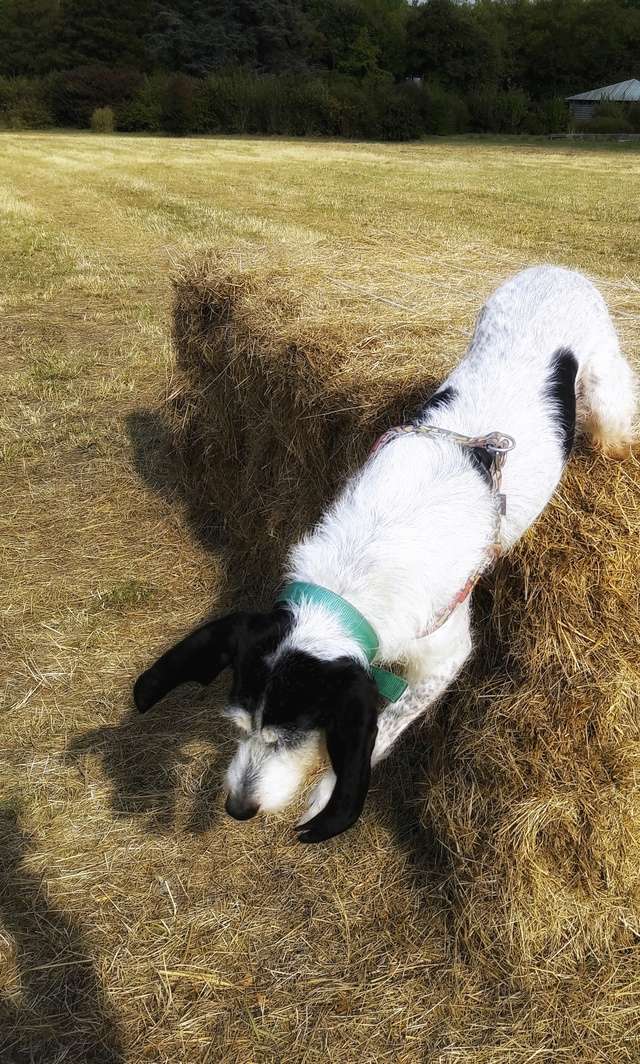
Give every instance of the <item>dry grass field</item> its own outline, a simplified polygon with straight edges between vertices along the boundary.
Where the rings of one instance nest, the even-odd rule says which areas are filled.
[[[548,725],[533,686],[516,728],[500,717],[508,682],[499,669],[483,679],[482,699],[501,744],[487,752],[460,706],[474,697],[474,675],[465,677],[432,726],[418,730],[376,778],[364,818],[354,831],[319,848],[297,845],[288,815],[243,825],[224,818],[218,781],[234,740],[217,713],[225,688],[169,701],[162,713],[138,720],[131,711],[131,681],[161,647],[242,588],[229,582],[224,551],[203,530],[178,487],[172,452],[158,408],[176,389],[171,356],[171,277],[197,249],[219,248],[236,263],[255,256],[331,261],[326,286],[392,320],[400,350],[404,330],[443,366],[463,350],[480,302],[499,280],[523,265],[551,260],[583,269],[600,281],[631,357],[640,358],[640,153],[635,148],[458,141],[399,146],[244,139],[189,140],[3,133],[0,137],[0,336],[2,363],[0,422],[0,519],[3,704],[0,721],[0,1059],[5,1064],[340,1062],[344,1064],[632,1064],[640,1059],[640,886],[638,663],[630,579],[636,560],[638,466],[633,459],[612,471],[582,455],[548,523],[585,517],[575,544],[588,595],[603,572],[608,597],[598,644],[587,649],[619,670],[616,705],[603,702],[590,720],[588,672],[558,679],[559,704]],[[535,763],[507,832],[495,840],[478,832],[473,807],[495,779],[497,805],[506,803],[505,786]],[[592,754],[602,805],[570,804],[572,759]],[[543,586],[547,564],[531,540],[505,587]],[[577,754],[562,711],[578,685],[584,741]],[[552,618],[540,611],[515,648],[532,657]],[[565,767],[554,780],[545,771],[545,748],[560,736]],[[494,917],[505,877],[512,877],[519,904]],[[597,555],[609,535],[617,553],[610,571]],[[455,757],[466,766],[449,814]],[[526,876],[504,862],[507,853],[521,854]],[[576,645],[576,632],[558,628],[558,644]],[[495,876],[486,877],[495,843]],[[555,822],[569,826],[548,841]],[[514,606],[501,602],[513,625]]]

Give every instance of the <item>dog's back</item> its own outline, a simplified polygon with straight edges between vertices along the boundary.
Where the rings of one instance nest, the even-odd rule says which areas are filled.
[[[584,429],[607,451],[623,452],[632,442],[637,403],[635,375],[620,352],[618,338],[603,298],[593,284],[580,273],[548,266],[528,269],[510,279],[492,294],[480,312],[468,353],[444,383],[434,401],[425,407],[423,420],[470,435],[480,435],[497,430],[513,436],[517,446],[505,465],[504,484],[511,503],[505,534],[507,542],[515,540],[542,509],[553,492],[571,448],[576,427]]]
[[[512,435],[516,447],[508,453],[502,472],[502,492],[506,498],[506,512],[500,523],[500,546],[508,550],[538,517],[554,493],[572,445],[576,422],[609,446],[628,445],[632,438],[635,409],[635,378],[620,352],[617,337],[602,297],[586,278],[566,270],[544,267],[519,274],[493,293],[481,312],[472,342],[464,358],[425,406],[419,420],[472,438],[496,432]],[[314,529],[290,550],[288,578],[325,585],[351,602],[375,625],[385,661],[400,660],[410,654],[416,636],[450,603],[486,555],[495,538],[495,498],[478,455],[450,440],[406,433],[380,449],[352,476]]]

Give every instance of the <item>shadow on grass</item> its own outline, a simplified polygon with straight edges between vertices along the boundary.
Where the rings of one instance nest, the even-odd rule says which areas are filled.
[[[211,709],[201,707],[209,701],[206,692],[189,696],[184,689],[169,696],[162,705],[145,718],[132,716],[115,728],[102,728],[78,739],[71,748],[72,754],[90,750],[101,754],[107,774],[114,783],[114,809],[123,814],[151,813],[150,830],[165,831],[175,823],[175,788],[182,757],[181,748],[192,739],[204,739],[218,746],[220,723]],[[391,758],[374,773],[368,805],[390,829],[419,881],[444,871],[447,860],[445,848],[429,828],[425,808],[428,774],[432,772],[449,726],[448,706],[453,706],[455,695],[450,695],[437,707],[432,719],[411,726]],[[135,469],[149,488],[184,513],[191,534],[207,549],[221,554],[228,577],[225,598],[228,602],[234,588],[250,594],[252,575],[234,565],[233,545],[224,541],[222,516],[211,512],[209,523],[203,523],[202,510],[185,475],[170,426],[161,411],[140,411],[129,416],[127,423]],[[219,797],[222,769],[213,750],[211,763],[200,782],[188,828],[192,831],[207,831],[221,807]],[[495,642],[496,633],[488,632],[491,596],[485,590],[476,592],[483,620],[483,644],[494,642],[490,657],[502,654]]]
[[[173,444],[169,425],[160,412],[151,410],[138,410],[128,415],[125,420],[126,429],[131,443],[131,454],[134,467],[141,478],[153,491],[170,502],[185,502],[178,461]]]
[[[406,857],[408,867],[418,886],[424,886],[425,879],[431,879],[442,871],[443,857],[442,848],[425,820],[424,814],[427,779],[437,754],[437,748],[441,740],[441,732],[437,724],[433,721],[414,724],[401,740],[391,756],[379,766],[372,778],[372,788],[367,805],[386,827],[391,829],[396,846]]]
[[[222,597],[229,601],[235,588],[242,589],[246,575],[235,560],[225,532],[223,516],[211,506],[206,508],[206,519],[201,501],[196,499],[188,481],[182,461],[173,437],[170,423],[160,410],[138,410],[127,416],[125,423],[131,446],[131,457],[134,468],[146,486],[162,499],[180,512],[192,537],[207,551],[215,554],[223,560],[222,568],[226,574],[225,585],[222,589]]]
[[[176,690],[144,716],[134,710],[117,725],[101,727],[82,734],[69,745],[66,757],[73,762],[82,761],[87,754],[99,757],[112,786],[112,808],[116,814],[144,820],[150,833],[163,834],[173,829],[176,821],[178,790],[191,765],[192,757],[184,748],[194,742],[206,743],[208,747],[206,766],[195,785],[195,795],[190,787],[191,810],[186,829],[194,834],[205,833],[219,816],[222,768],[217,749],[229,733],[229,725],[217,712],[209,691],[189,685]]]
[[[195,835],[205,834],[225,815],[222,802],[223,776],[231,754],[232,726],[217,712],[230,678],[224,675],[209,689],[187,684],[175,690],[144,716],[132,710],[122,721],[86,732],[74,740],[67,749],[67,759],[77,764],[88,755],[99,757],[112,788],[111,805],[117,815],[141,819],[149,833],[164,834],[176,829],[179,797],[183,794],[190,809],[186,823],[181,812],[180,829]],[[376,816],[391,832],[419,888],[427,881],[446,877],[450,860],[445,840],[440,840],[430,826],[427,802],[429,778],[448,769],[441,762],[452,756],[451,741],[458,727],[456,716],[460,706],[460,694],[455,684],[431,714],[409,727],[389,759],[374,771],[366,814]],[[490,593],[479,591],[482,637],[473,666],[473,676],[482,682],[483,676],[502,666],[504,650],[490,622]],[[187,748],[195,742],[206,746],[206,751],[198,750],[195,770],[192,752]],[[340,839],[329,846],[340,846]],[[186,794],[183,784],[189,780]]]
[[[417,887],[424,887],[426,882],[438,881],[442,890],[448,890],[446,884],[451,882],[452,854],[455,841],[440,837],[431,825],[428,803],[429,784],[443,773],[459,771],[456,761],[456,742],[465,712],[462,690],[470,683],[484,684],[493,674],[503,675],[507,667],[508,649],[493,620],[491,578],[489,582],[476,590],[474,605],[474,626],[477,642],[473,656],[458,680],[424,718],[409,727],[387,761],[383,762],[372,776],[372,789],[368,804],[385,826],[391,829],[398,848],[405,856]],[[508,559],[500,563],[510,571],[513,580],[513,565]],[[450,897],[451,906],[455,906],[456,898]]]
[[[5,942],[10,938],[15,944],[20,993],[15,999],[7,994],[0,995],[0,1060],[5,1064],[53,1064],[64,1061],[92,1064],[117,1064],[124,1060],[121,1037],[115,1017],[97,977],[95,965],[89,954],[82,932],[75,922],[48,902],[42,878],[24,867],[30,843],[12,809],[0,805],[0,929]]]

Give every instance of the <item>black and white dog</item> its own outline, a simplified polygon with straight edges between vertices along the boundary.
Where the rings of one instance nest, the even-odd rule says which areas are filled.
[[[498,495],[481,448],[463,447],[453,434],[477,437],[497,429],[516,441],[503,466],[501,490],[508,504],[499,525],[499,548],[507,551],[537,518],[554,492],[574,442],[576,423],[608,451],[624,450],[633,441],[637,380],[623,356],[603,298],[585,276],[559,268],[541,267],[523,271],[499,288],[483,306],[466,356],[423,409],[415,426],[439,426],[452,436],[401,432],[372,454],[325,513],[318,525],[290,551],[286,579],[320,591],[277,604],[270,613],[234,613],[201,627],[160,658],[135,684],[135,702],[142,713],[182,682],[210,683],[225,667],[232,670],[232,688],[227,712],[242,734],[226,775],[228,814],[240,820],[288,805],[324,754],[331,764],[316,786],[299,830],[303,842],[319,842],[350,828],[363,810],[372,766],[386,756],[399,735],[439,697],[456,677],[472,650],[469,598],[459,593],[486,564],[496,540]],[[377,635],[376,661],[398,664],[409,683],[404,695],[382,710],[368,650],[353,616]],[[335,602],[353,612],[348,618]]]

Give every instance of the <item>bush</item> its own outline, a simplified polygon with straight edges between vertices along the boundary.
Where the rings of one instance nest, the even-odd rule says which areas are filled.
[[[422,108],[423,114],[423,127],[425,132],[438,135],[447,135],[466,132],[469,128],[469,114],[468,107],[464,99],[456,93],[444,89],[436,84],[429,84],[423,87],[424,100]]]
[[[492,90],[485,90],[478,93],[469,95],[468,102],[471,131],[486,133],[513,134],[527,131],[527,119],[531,110],[531,101],[527,94],[519,90],[514,90],[503,92]]]
[[[304,77],[289,75],[258,75],[236,70],[208,76],[201,94],[196,96],[195,131],[202,132],[258,133],[301,136],[330,135],[401,140],[419,136],[422,130],[420,110],[417,101],[419,95],[412,87],[396,86],[390,78],[377,75],[362,80],[340,73],[323,78],[316,76]]]
[[[175,136],[183,136],[194,131],[194,120],[195,116],[194,101],[194,79],[182,74],[178,74],[170,79],[167,83],[161,117],[162,128],[167,132]]]
[[[327,82],[315,76],[302,82],[297,82],[291,90],[291,103],[292,107],[290,132],[295,135],[309,136],[326,135],[332,133],[331,122],[331,96]]]
[[[88,126],[98,131],[165,132],[175,135],[228,133],[297,136],[333,136],[404,141],[427,134],[448,135],[468,132],[540,134],[570,130],[573,121],[566,103],[559,98],[535,103],[521,90],[501,91],[482,89],[466,98],[436,83],[394,82],[391,76],[378,71],[362,78],[343,73],[262,75],[239,67],[220,70],[204,79],[161,72],[143,78],[138,72],[93,65],[52,75],[48,79],[0,78],[0,127],[37,128],[53,124]],[[581,128],[610,133],[640,130],[640,106],[602,102],[595,122]]]
[[[622,102],[604,99],[595,108],[593,114],[592,119],[609,118],[613,118],[622,120],[626,118],[625,111],[626,105]]]
[[[133,99],[142,82],[142,75],[136,71],[121,69],[114,69],[99,65],[80,67],[54,75],[51,81],[51,98],[54,114],[59,124],[83,127],[88,127],[93,112],[96,108],[111,107],[117,110]]]
[[[390,89],[389,84],[375,77],[359,80],[350,75],[333,76],[328,82],[331,99],[331,109],[334,134],[348,138],[367,138],[371,139],[384,138],[385,112],[390,100]]]
[[[332,99],[330,90],[326,82],[316,77],[297,77],[289,75],[255,78],[253,85],[253,109],[249,124],[255,131],[286,135],[309,136],[336,133],[332,120]]]
[[[634,128],[629,116],[629,105],[616,101],[604,100],[597,106],[591,119],[580,126],[581,130],[594,133],[611,134],[633,132]]]
[[[117,123],[120,130],[131,132],[146,132],[159,133],[162,129],[162,117],[167,93],[168,77],[163,74],[158,74],[145,78],[132,100],[117,110]]]
[[[115,126],[115,118],[114,113],[111,107],[105,107],[101,108],[96,108],[91,115],[90,126],[93,131],[99,133],[110,133],[114,132]]]
[[[207,123],[209,132],[247,133],[254,123],[257,90],[256,85],[257,77],[241,71],[230,71],[208,77],[205,84],[205,92]]]
[[[0,78],[0,127],[12,129],[30,129],[45,128],[54,124],[54,118],[47,104],[47,89],[46,82],[39,79],[22,77],[12,78]]]
[[[626,106],[626,117],[634,132],[640,133],[640,103],[633,103]]]
[[[543,132],[548,133],[561,133],[570,131],[574,125],[574,121],[572,113],[568,105],[564,99],[556,97],[546,101],[542,106],[542,118],[544,127]]]
[[[511,90],[497,94],[497,122],[500,132],[511,134],[520,133],[526,129],[526,121],[531,105],[531,100],[527,93],[521,90]]]
[[[612,135],[633,132],[633,127],[631,123],[624,115],[617,117],[606,115],[599,117],[594,115],[592,119],[581,125],[581,131],[593,133],[606,134]]]
[[[566,133],[574,130],[574,119],[568,106],[562,98],[552,98],[539,102],[530,102],[519,131],[534,135],[545,135],[557,133]]]
[[[294,82],[289,78],[268,75],[251,79],[247,101],[249,105],[247,113],[247,127],[249,132],[272,134],[287,134],[291,132],[292,119],[292,91]]]
[[[361,82],[350,76],[336,74],[327,80],[330,96],[330,121],[332,134],[347,138],[356,138],[360,137],[371,138],[375,137],[377,129],[376,110],[371,93],[364,90]]]
[[[422,106],[422,93],[418,87],[410,83],[402,85],[387,85],[379,89],[376,95],[379,120],[380,135],[385,141],[404,141],[418,138],[424,132],[424,110]]]

